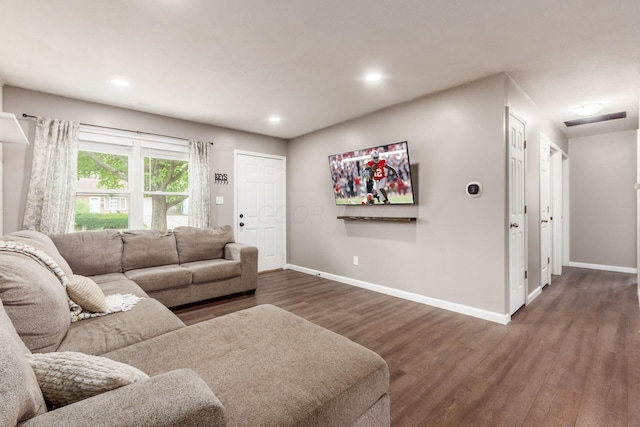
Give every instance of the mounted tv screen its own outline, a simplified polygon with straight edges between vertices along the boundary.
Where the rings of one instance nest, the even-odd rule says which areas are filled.
[[[415,203],[414,199],[407,141],[352,151],[329,156],[329,161],[336,205],[411,205]]]

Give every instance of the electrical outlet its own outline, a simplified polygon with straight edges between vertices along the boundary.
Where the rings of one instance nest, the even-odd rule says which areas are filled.
[[[353,259],[353,265],[358,266],[359,264],[359,260],[358,256],[354,256]]]
[[[217,196],[215,200],[217,206],[218,205],[223,205],[224,203],[224,201],[223,196]]]

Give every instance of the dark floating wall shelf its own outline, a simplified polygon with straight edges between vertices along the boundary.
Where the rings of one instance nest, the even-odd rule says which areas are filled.
[[[400,222],[416,222],[418,218],[414,217],[384,217],[362,216],[338,216],[337,219],[349,220],[358,221],[379,221]]]

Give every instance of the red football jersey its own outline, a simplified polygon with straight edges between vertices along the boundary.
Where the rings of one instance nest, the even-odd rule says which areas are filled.
[[[373,161],[368,161],[367,163],[367,167],[371,168],[373,171],[373,179],[377,181],[379,181],[384,178],[386,177],[386,170],[385,166],[386,164],[386,160],[382,159],[380,159],[377,163]]]

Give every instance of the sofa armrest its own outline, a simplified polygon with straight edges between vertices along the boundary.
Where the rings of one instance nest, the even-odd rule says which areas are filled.
[[[158,426],[162,427],[179,426],[226,426],[223,406],[207,385],[193,370],[185,369],[172,371],[68,405],[35,417],[23,423],[20,427],[71,425],[75,423],[94,426]]]
[[[230,260],[241,261],[250,261],[249,257],[250,258],[255,258],[256,262],[256,269],[257,267],[257,261],[258,249],[255,247],[247,244],[239,243],[227,243],[224,249],[224,253],[225,259]]]
[[[239,243],[229,243],[225,245],[224,252],[225,259],[239,261],[241,262],[241,275],[243,284],[246,291],[257,289],[258,259],[258,249],[255,247],[250,245]]]

